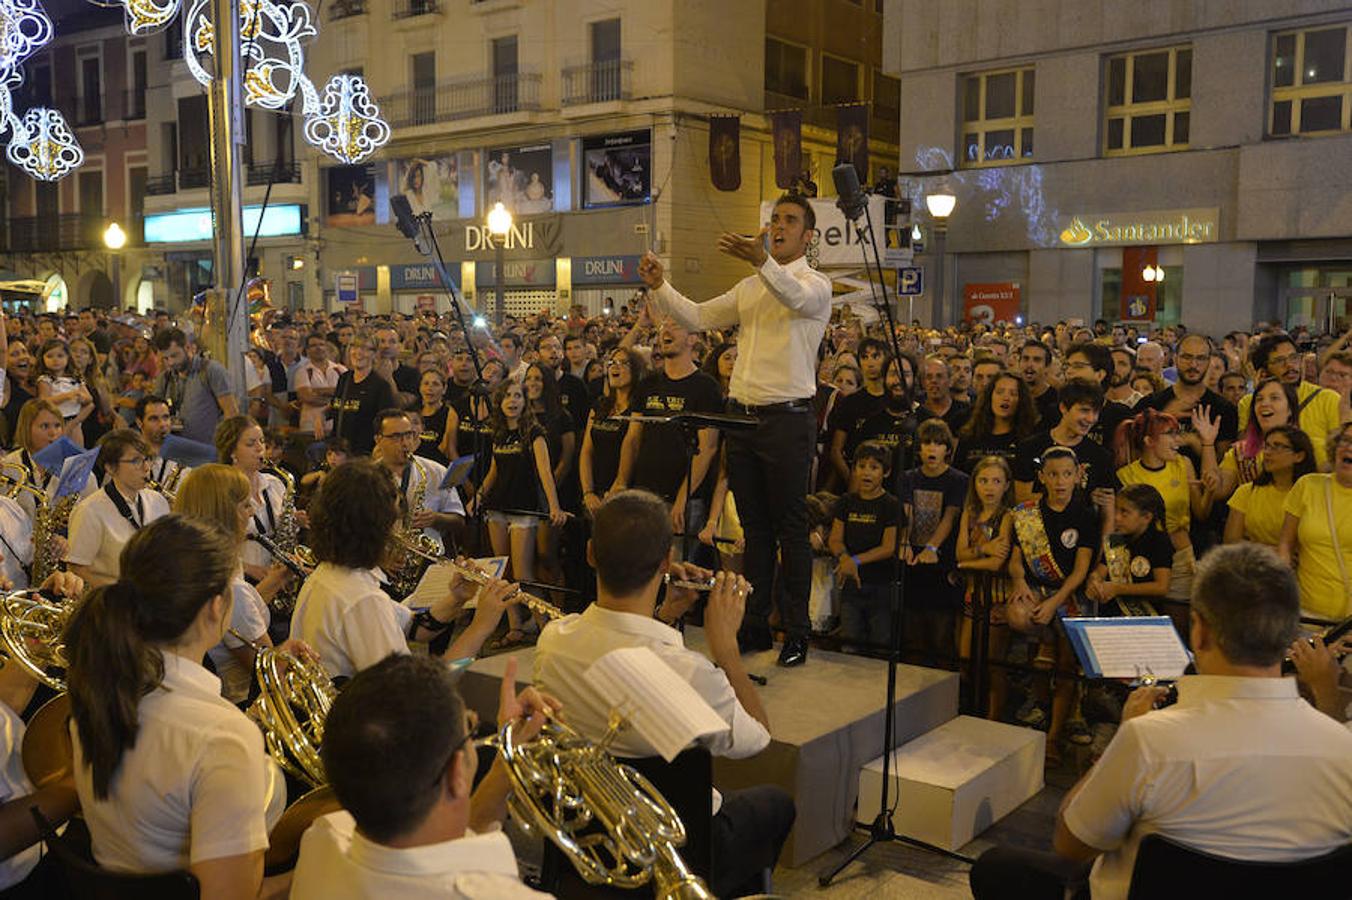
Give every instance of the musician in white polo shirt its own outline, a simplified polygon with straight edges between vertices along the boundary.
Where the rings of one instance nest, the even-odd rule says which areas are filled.
[[[115,582],[119,572],[119,558],[123,548],[137,530],[169,512],[168,502],[162,494],[145,486],[152,461],[150,448],[138,432],[129,429],[117,429],[106,434],[100,439],[98,461],[106,475],[104,486],[79,502],[71,514],[66,562],[91,588]]]
[[[788,193],[776,200],[769,223],[753,238],[725,233],[719,240],[720,251],[749,263],[757,270],[726,293],[700,304],[687,299],[665,281],[663,265],[651,251],[641,259],[639,271],[656,311],[669,315],[694,332],[740,326],[738,353],[729,385],[729,412],[753,415],[760,421],[754,430],[728,432],[727,470],[746,538],[745,567],[754,590],[738,643],[744,651],[770,648],[769,618],[777,556],[782,565],[781,620],[788,635],[779,658],[780,665],[797,666],[806,661],[810,625],[808,614],[812,562],[806,504],[817,431],[812,402],[817,390],[816,355],[831,314],[831,279],[809,266],[805,254],[815,227],[815,215],[808,199]]]
[[[344,810],[318,818],[304,834],[291,892],[292,900],[423,900],[526,900],[548,896],[522,885],[511,843],[499,828],[505,817],[509,782],[500,756],[476,789],[472,789],[478,763],[470,720],[448,669],[425,657],[393,655],[357,674],[336,699],[326,721],[322,756],[331,784]],[[544,723],[546,711],[557,712],[560,704],[532,688],[514,696],[515,660],[511,660],[503,680],[497,724],[517,719],[516,740],[530,740]]]

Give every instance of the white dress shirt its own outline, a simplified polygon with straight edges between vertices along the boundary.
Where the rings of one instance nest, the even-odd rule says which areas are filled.
[[[306,641],[319,655],[324,668],[333,676],[349,677],[395,653],[409,653],[406,635],[413,614],[411,610],[395,602],[380,588],[376,570],[351,569],[324,562],[304,582],[292,616],[290,637]]]
[[[20,717],[5,704],[0,703],[0,748],[4,755],[4,761],[0,768],[0,805],[33,794],[35,789],[27,777],[23,764],[21,750],[26,728]],[[0,891],[22,882],[27,878],[42,856],[42,844],[38,843],[0,862]]]
[[[1300,860],[1324,854],[1348,844],[1352,834],[1352,733],[1298,696],[1295,679],[1207,676],[1181,677],[1178,704],[1125,721],[1065,812],[1065,825],[1081,842],[1106,851],[1095,863],[1090,879],[1094,900],[1120,900],[1127,897],[1137,849],[1144,835],[1156,832],[1196,849],[1226,857],[1262,862]]]
[[[23,589],[29,586],[27,566],[31,564],[33,552],[32,537],[32,522],[17,501],[8,497],[0,496],[0,550],[3,554],[2,573],[13,585],[15,589]]]
[[[323,369],[304,358],[294,371],[294,386],[296,390],[303,388],[332,389],[336,387],[339,376],[348,369],[344,365],[332,362]],[[326,421],[329,403],[316,406],[302,405],[299,422],[300,430],[322,437],[325,433]],[[331,423],[326,427],[331,431]]]
[[[271,473],[260,472],[258,476],[260,483],[260,500],[254,502],[254,511],[246,525],[246,534],[260,534],[259,523],[262,525],[261,533],[266,537],[275,537],[275,527],[280,521],[286,490],[282,481]],[[268,568],[276,561],[268,551],[255,541],[246,540],[241,551],[241,558],[246,565]]]
[[[832,289],[829,277],[811,267],[804,256],[782,266],[769,255],[756,274],[744,278],[728,292],[700,304],[690,301],[666,282],[650,294],[658,311],[669,314],[689,330],[699,331],[740,325],[737,359],[730,380],[729,395],[745,405],[760,405],[812,398],[817,392],[817,352],[830,318]]]
[[[255,588],[237,574],[231,583],[232,599],[230,629],[251,641],[257,642],[267,634],[270,621],[270,613],[267,605]],[[223,685],[222,695],[235,704],[247,698],[253,679],[253,671],[240,663],[232,651],[244,647],[244,642],[227,631],[220,643],[210,649],[208,654]]]
[[[94,587],[115,582],[119,576],[121,551],[139,528],[169,513],[168,501],[158,492],[143,487],[127,505],[135,523],[123,516],[105,489],[98,490],[83,499],[75,507],[69,520],[67,562],[87,567],[86,586]]]
[[[510,840],[500,831],[478,834],[470,832],[458,839],[414,848],[395,848],[375,843],[356,831],[354,819],[345,810],[318,818],[303,835],[290,895],[293,900],[358,900],[362,898],[399,898],[403,900],[525,900],[550,896],[522,885]]]
[[[124,752],[106,799],[95,798],[91,771],[84,757],[75,721],[69,725],[74,747],[74,772],[77,792],[92,838],[93,853],[98,864],[114,871],[152,873],[183,869],[197,862],[252,853],[268,847],[268,833],[286,805],[285,786],[279,769],[265,753],[262,734],[258,727],[221,695],[220,680],[195,662],[166,652],[162,684],[139,701],[138,729],[134,746]]]
[[[715,757],[744,758],[760,753],[771,742],[769,732],[741,706],[724,672],[702,653],[685,648],[681,633],[655,619],[592,605],[580,614],[569,615],[548,624],[539,637],[534,662],[533,683],[562,701],[570,725],[589,740],[599,740],[608,730],[610,707],[585,680],[584,673],[594,662],[614,649],[641,646],[648,647],[684,680],[728,723],[731,729],[699,740]],[[630,728],[616,738],[611,751],[621,757],[657,756],[657,751]]]

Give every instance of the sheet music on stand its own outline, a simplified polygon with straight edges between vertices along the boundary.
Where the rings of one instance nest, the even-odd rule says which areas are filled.
[[[626,723],[668,762],[699,737],[728,731],[729,726],[701,696],[669,666],[647,647],[629,647],[611,651],[592,664],[583,675],[585,679],[611,707],[622,715]]]
[[[1062,620],[1069,640],[1087,676],[1093,678],[1134,679],[1146,673],[1165,680],[1179,678],[1192,660],[1168,615],[1155,617],[1067,618]]]

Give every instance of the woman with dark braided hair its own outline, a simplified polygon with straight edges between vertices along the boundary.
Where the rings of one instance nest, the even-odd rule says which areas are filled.
[[[90,591],[74,615],[66,631],[76,787],[91,835],[94,858],[102,867],[121,872],[155,873],[187,869],[200,881],[202,898],[252,898],[259,893],[269,829],[284,808],[285,788],[279,772],[266,755],[260,730],[221,694],[221,681],[200,665],[208,650],[220,642],[229,624],[231,611],[230,581],[237,564],[237,542],[212,523],[170,514],[136,531],[121,553],[118,581]]]

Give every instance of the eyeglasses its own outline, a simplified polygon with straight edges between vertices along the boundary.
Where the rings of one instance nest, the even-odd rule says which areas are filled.
[[[1285,443],[1271,442],[1264,442],[1263,447],[1264,451],[1269,453],[1276,452],[1293,452],[1294,446]]]
[[[408,441],[418,436],[415,431],[409,430],[388,434],[380,434],[381,438],[394,441]]]
[[[440,784],[446,773],[446,769],[450,762],[467,742],[472,743],[475,739],[479,725],[479,720],[476,712],[466,709],[465,714],[465,731],[460,740],[456,742],[446,755],[445,760],[437,769],[432,783],[433,787]]]
[[[1285,366],[1292,363],[1297,360],[1297,354],[1293,353],[1279,356],[1269,356],[1267,368],[1269,368]]]
[[[149,458],[142,456],[134,456],[116,461],[120,464],[123,464],[135,466],[144,466],[150,462]]]

